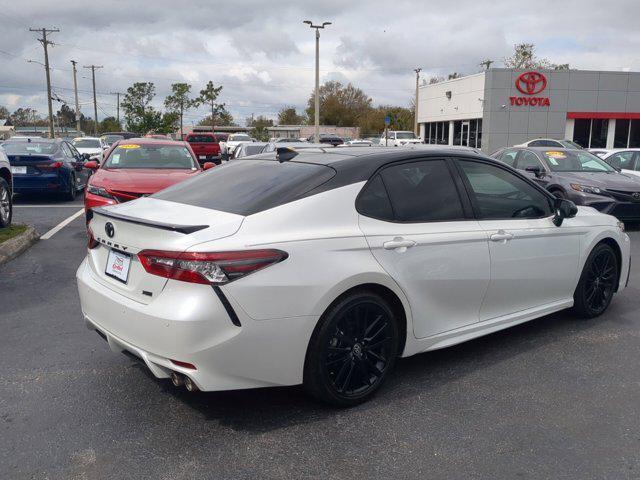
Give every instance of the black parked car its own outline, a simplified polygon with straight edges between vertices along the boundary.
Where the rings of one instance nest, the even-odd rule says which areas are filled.
[[[640,178],[622,173],[609,165],[598,157],[584,150],[542,147],[531,147],[527,148],[515,147],[500,150],[494,153],[493,157],[523,172],[558,197],[571,200],[578,205],[590,206],[604,213],[611,214],[622,220],[640,221]]]
[[[321,133],[319,136],[319,143],[326,144],[330,144],[334,146],[341,145],[345,142],[343,139],[335,134],[327,134]],[[311,135],[308,139],[309,142],[313,142],[315,136]]]

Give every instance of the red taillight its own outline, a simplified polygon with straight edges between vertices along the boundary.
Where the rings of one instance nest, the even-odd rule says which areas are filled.
[[[47,169],[58,169],[62,167],[64,162],[58,161],[55,162],[47,164],[37,164],[36,166],[37,168],[46,170]]]
[[[87,228],[88,239],[87,246],[88,249],[93,249],[99,246],[100,243],[97,241],[93,235],[91,228]]]
[[[261,269],[284,260],[288,257],[288,253],[278,250],[252,250],[208,253],[198,252],[174,252],[147,250],[138,253],[141,264],[148,273],[171,279],[194,283],[218,285],[225,284]]]

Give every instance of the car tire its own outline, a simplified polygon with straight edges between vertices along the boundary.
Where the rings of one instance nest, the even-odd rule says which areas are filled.
[[[618,263],[616,255],[612,247],[604,243],[599,243],[592,251],[586,261],[579,281],[574,294],[574,304],[573,311],[578,317],[588,319],[601,315],[608,307],[611,302],[619,278]]]
[[[77,192],[76,185],[76,180],[75,175],[72,174],[70,177],[70,187],[68,191],[64,195],[66,200],[73,201],[76,199]]]
[[[12,193],[8,183],[4,178],[0,178],[0,228],[8,227],[11,223],[12,217],[12,210],[13,206],[12,201]]]
[[[388,302],[375,293],[363,290],[350,293],[332,304],[321,318],[310,340],[305,361],[303,385],[309,394],[320,401],[336,406],[344,407],[356,405],[367,400],[379,389],[394,366],[398,353],[399,333],[396,315]]]

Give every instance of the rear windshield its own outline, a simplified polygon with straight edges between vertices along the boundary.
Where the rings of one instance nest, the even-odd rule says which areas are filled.
[[[74,147],[79,148],[99,148],[101,147],[100,142],[99,140],[93,139],[83,139],[79,140],[74,140],[72,143]]]
[[[170,187],[152,196],[164,200],[246,216],[294,201],[333,177],[336,173],[332,168],[322,165],[266,160],[236,160],[210,170],[203,174]]]
[[[212,136],[208,135],[191,135],[187,137],[187,142],[194,143],[215,143],[216,139]]]
[[[151,145],[125,144],[118,146],[113,150],[104,164],[104,168],[115,169],[196,169],[195,163],[189,151],[185,146],[179,145],[174,146],[160,145]]]
[[[58,146],[56,143],[48,142],[10,142],[3,143],[3,146],[7,155],[17,155],[40,154],[54,154],[58,150]]]

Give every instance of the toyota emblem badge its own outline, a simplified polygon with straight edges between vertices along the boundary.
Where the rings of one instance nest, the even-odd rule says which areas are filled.
[[[640,192],[635,192],[632,194],[632,198],[637,201],[638,200],[640,200]]]
[[[113,238],[113,237],[115,233],[115,229],[112,223],[111,222],[107,222],[105,225],[105,232],[109,238]]]

